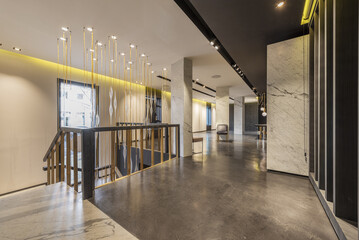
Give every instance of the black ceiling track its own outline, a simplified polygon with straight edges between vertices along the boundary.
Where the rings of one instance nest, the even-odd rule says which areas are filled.
[[[243,80],[252,90],[257,96],[259,94],[256,89],[250,82],[246,76],[233,59],[212,31],[204,20],[197,11],[189,0],[174,0],[176,3],[191,20],[208,40],[209,42],[213,42],[215,45],[219,47],[217,50],[222,56],[231,66]]]
[[[213,89],[209,87],[205,86],[201,83],[197,82],[196,80],[192,80],[192,82],[198,85],[215,93],[216,93],[216,90]],[[192,88],[192,90],[203,94],[211,97],[215,98],[215,96],[201,91],[194,88]],[[157,76],[157,77],[165,80],[171,82],[171,79],[164,77],[160,75]],[[234,98],[230,97],[229,98],[229,99],[234,100]]]

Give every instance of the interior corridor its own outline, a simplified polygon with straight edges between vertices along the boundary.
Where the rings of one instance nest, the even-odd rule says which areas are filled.
[[[308,179],[303,177],[266,171],[265,141],[256,140],[255,136],[235,135],[230,136],[233,142],[217,142],[215,132],[196,133],[193,137],[204,137],[204,154],[196,154],[191,157],[175,159],[140,173],[96,189],[92,202],[99,208],[128,231],[140,239],[296,239],[338,239]],[[196,143],[195,152],[201,151],[201,143]]]

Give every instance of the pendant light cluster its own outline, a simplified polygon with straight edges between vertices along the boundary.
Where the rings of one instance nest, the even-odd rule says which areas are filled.
[[[133,43],[129,43],[127,49],[118,50],[118,37],[114,35],[109,35],[105,41],[96,40],[96,31],[92,26],[83,27],[83,81],[85,86],[91,86],[91,96],[88,96],[94,104],[96,102],[95,97],[96,87],[101,86],[99,105],[93,104],[92,126],[114,126],[118,123],[133,124],[143,123],[147,124],[151,122],[152,113],[156,108],[156,91],[153,90],[153,77],[155,73],[147,55],[139,50],[137,45]],[[64,79],[66,84],[71,82],[71,30],[67,27],[62,27],[62,36],[57,38],[57,43],[58,79]],[[146,87],[145,97],[140,88]],[[140,112],[145,111],[145,117],[141,118]],[[166,77],[167,73],[164,68],[163,73]]]
[[[262,116],[265,117],[267,116],[266,103],[266,95],[267,94],[263,93],[258,97],[259,99],[259,103],[260,109],[262,112]]]

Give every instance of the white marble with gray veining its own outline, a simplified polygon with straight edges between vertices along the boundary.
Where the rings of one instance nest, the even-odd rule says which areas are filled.
[[[308,176],[309,163],[304,156],[305,152],[308,151],[308,134],[304,134],[308,126],[308,69],[307,64],[308,40],[308,36],[304,36],[269,45],[267,47],[267,118],[268,130],[267,165],[267,169]]]
[[[234,134],[242,134],[244,133],[245,125],[245,110],[244,97],[235,97],[234,100]]]
[[[193,137],[192,128],[192,64],[192,60],[184,58],[171,65],[171,120],[173,124],[180,124],[180,156],[184,157],[192,155],[192,135]]]
[[[25,239],[29,240],[48,239],[113,239],[128,240],[137,239],[126,230],[115,222],[87,200],[83,201],[81,194],[77,194],[73,189],[68,187],[65,183],[58,183],[47,186],[42,186],[0,197],[0,239]]]

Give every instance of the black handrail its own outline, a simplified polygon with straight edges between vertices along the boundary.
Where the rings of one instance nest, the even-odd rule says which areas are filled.
[[[144,124],[138,123],[134,123],[138,125],[134,125],[121,126],[105,127],[97,127],[91,128],[79,127],[75,128],[69,127],[61,127],[58,131],[48,149],[43,159],[43,162],[46,162],[51,152],[58,140],[62,132],[67,133],[65,132],[81,133],[85,130],[91,130],[95,132],[113,131],[124,130],[139,129],[150,128],[171,127],[179,127],[179,124],[175,124],[151,123],[146,125]],[[123,124],[133,124],[131,123],[120,123]]]
[[[43,162],[46,162],[51,152],[58,140],[61,134],[61,130],[58,130],[58,131],[50,145],[50,146],[47,151],[43,159]]]

